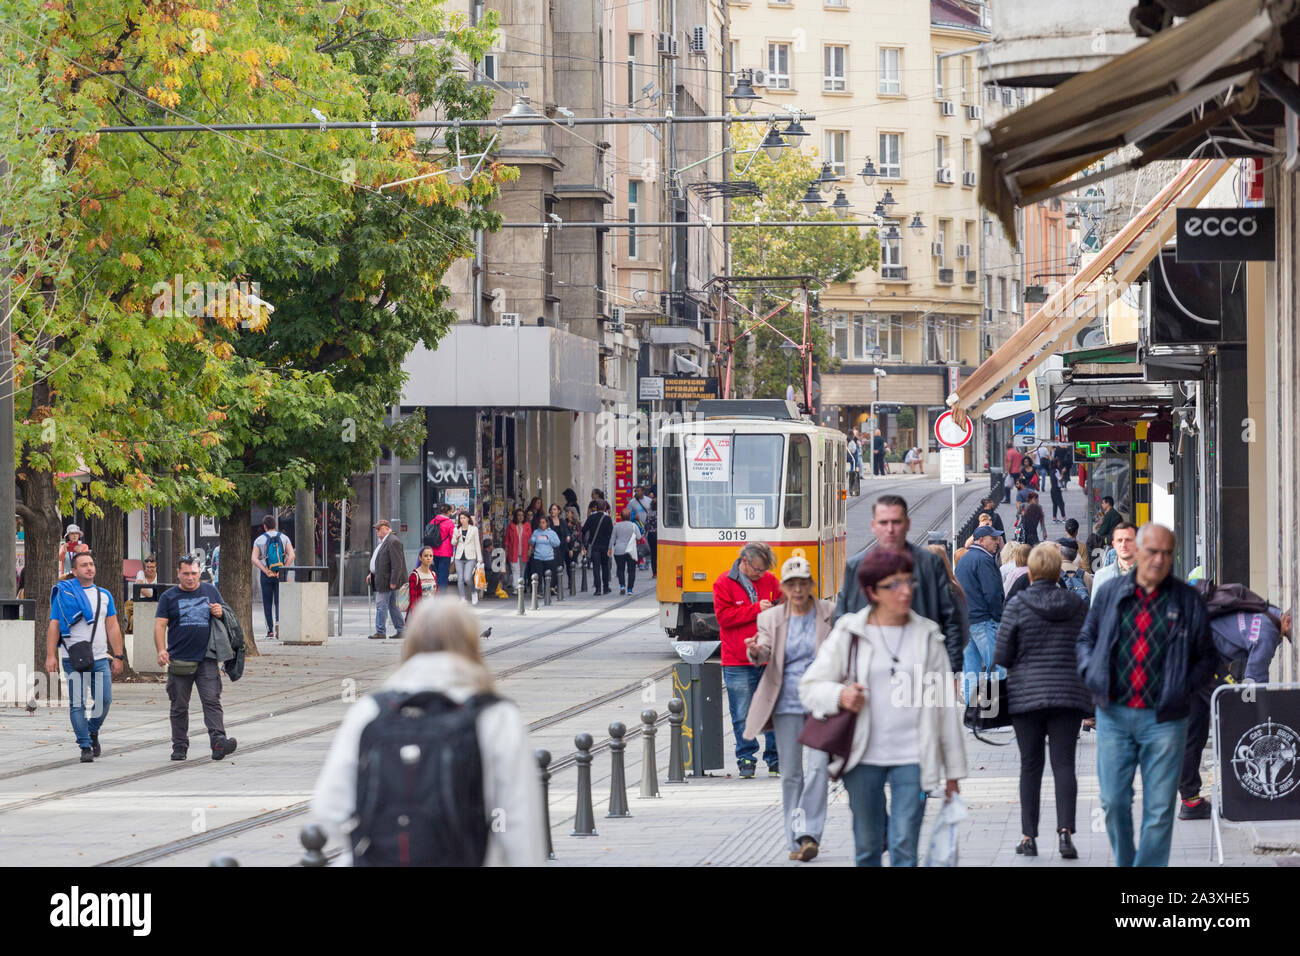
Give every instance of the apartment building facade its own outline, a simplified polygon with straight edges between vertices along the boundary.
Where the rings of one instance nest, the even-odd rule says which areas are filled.
[[[952,0],[889,2],[880,0],[729,0],[731,27],[728,51],[732,69],[755,69],[763,101],[755,109],[797,109],[814,115],[812,143],[837,179],[833,193],[843,190],[864,229],[880,223],[881,264],[822,291],[818,301],[840,369],[820,375],[822,422],[843,429],[879,424],[895,449],[917,444],[927,453],[933,446],[932,422],[962,373],[981,359],[980,215],[976,196],[978,157],[974,139],[984,119],[976,47],[989,39],[985,4]],[[878,403],[887,409],[873,420],[872,409]]]

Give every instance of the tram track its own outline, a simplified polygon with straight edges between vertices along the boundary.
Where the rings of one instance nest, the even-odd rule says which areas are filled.
[[[310,811],[310,799],[229,823],[205,832],[182,838],[99,863],[98,867],[139,866],[180,854],[223,839],[296,818]],[[671,675],[671,665],[638,680],[528,724],[525,729],[531,734],[571,719],[643,689],[645,680],[659,680]],[[563,771],[576,764],[576,753],[560,759],[549,767],[551,775]],[[644,733],[639,725],[628,731],[623,740],[631,741]],[[609,750],[611,741],[607,739],[590,750],[593,755]],[[657,717],[656,724],[665,723],[669,715],[665,712]],[[329,860],[338,856],[339,849],[328,854]]]
[[[58,800],[83,795],[204,765],[198,761],[170,763],[143,769],[130,774],[37,795],[0,805],[0,815]],[[637,619],[612,630],[526,662],[506,668],[493,676],[500,680],[572,655],[593,647],[653,621],[657,615],[651,614]],[[242,754],[256,753],[336,730],[342,724],[340,719],[323,724],[249,744],[239,749]],[[301,703],[252,718],[245,718],[237,723],[241,725],[323,704],[340,702],[340,696],[335,694],[328,697]],[[23,771],[12,776],[20,776],[67,765],[62,761]],[[129,749],[138,750],[147,746],[158,746],[169,742],[169,738],[129,745]],[[536,635],[514,642],[513,647],[537,639],[545,635]]]
[[[609,604],[588,615],[522,638],[493,646],[482,653],[485,658],[537,641],[588,622],[611,610],[622,608],[646,595],[642,594]],[[241,717],[227,723],[227,729],[242,727],[278,716],[285,715],[340,700],[339,692],[330,695],[289,703],[261,713]],[[31,774],[80,765],[79,758],[67,758],[0,773],[0,781],[20,778]],[[135,752],[152,747],[170,745],[169,737],[153,738],[104,750],[101,759]],[[391,670],[397,663],[393,662],[363,670],[353,678],[359,682],[363,680],[380,680],[373,675]],[[293,688],[296,694],[322,684],[338,684],[338,678],[327,678]],[[165,716],[137,724],[136,728],[167,723],[169,718]],[[497,677],[503,678],[518,670],[509,669]],[[263,695],[251,700],[262,700],[271,695]],[[0,804],[0,813],[5,812],[5,807]],[[252,701],[241,701],[241,706]],[[645,623],[645,618],[635,623]]]

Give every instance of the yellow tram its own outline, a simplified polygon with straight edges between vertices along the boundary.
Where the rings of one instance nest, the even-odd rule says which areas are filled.
[[[793,403],[777,400],[701,400],[693,422],[668,424],[661,430],[658,469],[658,559],[657,592],[662,627],[676,640],[704,639],[717,636],[712,593],[713,582],[730,568],[744,542],[765,541],[774,550],[778,564],[798,553],[811,563],[820,597],[837,595],[846,558],[846,438],[840,432],[818,426],[802,418]]]

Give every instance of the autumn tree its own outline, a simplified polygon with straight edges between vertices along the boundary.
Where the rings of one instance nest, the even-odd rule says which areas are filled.
[[[755,227],[732,230],[732,271],[738,275],[811,275],[824,283],[845,282],[864,269],[874,267],[879,263],[879,241],[873,229],[851,224],[841,227]],[[732,133],[738,153],[733,178],[755,180],[762,192],[761,197],[734,200],[733,215],[736,220],[794,221],[803,219],[838,221],[835,214],[826,209],[810,214],[801,201],[809,183],[821,173],[815,150],[782,149],[774,162],[761,149],[750,164],[750,150],[760,142],[766,129],[760,124],[739,124]],[[761,326],[750,336],[753,344],[736,350],[736,381],[751,380],[753,397],[785,397],[787,380],[787,354],[779,348],[784,339]],[[761,316],[785,301],[788,305],[768,322],[798,344],[802,338],[803,308],[794,285],[774,283],[741,286],[733,293],[740,303]],[[815,373],[834,370],[826,328],[814,318],[811,329]],[[803,375],[796,356],[790,375],[797,395],[803,394]],[[740,318],[738,332],[753,324],[753,319]],[[815,317],[818,304],[814,286],[812,302]]]

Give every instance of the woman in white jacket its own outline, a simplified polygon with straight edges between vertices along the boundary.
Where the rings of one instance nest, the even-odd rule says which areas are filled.
[[[461,511],[458,517],[458,525],[453,535],[454,548],[453,559],[457,576],[457,588],[459,597],[462,602],[466,600],[466,589],[470,592],[474,604],[478,603],[478,592],[474,585],[474,576],[478,563],[483,559],[479,531],[473,523],[472,516],[466,511]]]
[[[852,810],[856,865],[880,867],[885,833],[885,785],[889,784],[888,845],[891,866],[915,866],[926,795],[946,780],[946,799],[959,791],[958,780],[966,775],[963,733],[953,678],[939,625],[911,611],[913,562],[910,553],[877,548],[867,553],[858,570],[858,580],[869,603],[859,612],[841,616],[799,684],[800,701],[812,716],[822,718],[846,709],[857,714],[849,758],[833,758],[829,767],[832,777],[842,776]],[[856,663],[850,674],[851,655]]]
[[[488,839],[484,865],[533,866],[544,860],[540,786],[534,757],[528,746],[526,728],[514,703],[501,699],[482,708],[476,726],[483,775],[484,803],[488,816]],[[413,693],[435,691],[461,705],[475,695],[493,692],[493,680],[480,655],[478,623],[472,611],[447,598],[421,601],[406,625],[401,667],[386,680],[383,689]],[[316,784],[311,806],[314,819],[324,827],[332,842],[341,841],[346,848],[337,865],[352,865],[349,835],[357,823],[357,789],[359,753],[363,729],[381,712],[375,698],[369,694],[349,709],[334,739]]]

